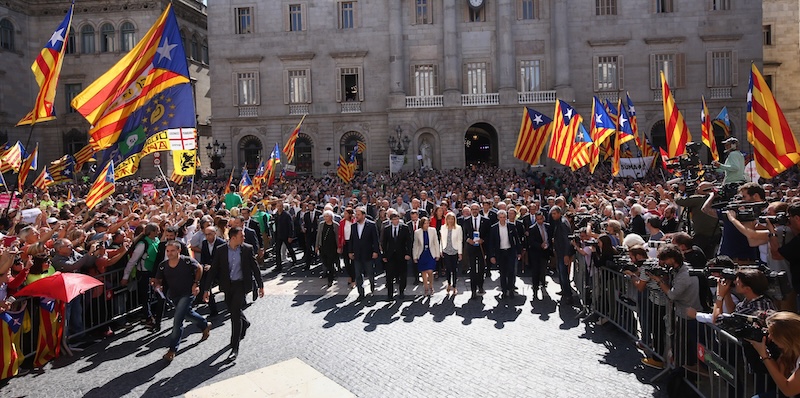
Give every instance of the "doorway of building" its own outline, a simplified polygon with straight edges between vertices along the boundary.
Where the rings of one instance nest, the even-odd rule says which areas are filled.
[[[465,165],[468,166],[479,164],[487,164],[497,166],[498,162],[497,133],[494,127],[486,123],[476,123],[469,127],[466,132],[464,137],[465,159]]]

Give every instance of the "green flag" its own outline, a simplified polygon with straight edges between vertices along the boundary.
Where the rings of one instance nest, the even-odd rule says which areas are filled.
[[[124,140],[120,140],[118,146],[119,151],[122,156],[126,157],[136,146],[145,142],[146,136],[143,127],[139,126],[138,128],[132,131],[126,136]]]

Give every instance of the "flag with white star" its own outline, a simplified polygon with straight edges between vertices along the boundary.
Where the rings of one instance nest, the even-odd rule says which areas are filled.
[[[58,82],[66,49],[65,40],[69,34],[74,6],[74,2],[68,10],[63,20],[53,33],[31,66],[31,69],[40,88],[32,111],[19,121],[17,125],[29,125],[44,121],[55,119],[56,115],[54,104]]]
[[[532,108],[526,107],[523,110],[523,115],[518,138],[514,153],[514,157],[533,165],[538,163],[546,142],[550,135],[552,119],[539,112]]]
[[[138,110],[152,106],[153,100],[168,88],[189,83],[188,67],[177,21],[170,2],[157,21],[145,34],[136,46],[115,65],[74,98],[71,104],[92,126],[89,132],[96,150],[108,148],[116,143],[128,124],[129,119],[137,114]],[[161,103],[164,108],[162,116],[169,113],[167,104]],[[152,116],[157,108],[153,107],[146,113]],[[195,114],[193,109],[183,111],[191,114],[193,119]],[[177,127],[194,127],[194,122],[190,124]],[[141,113],[136,116],[142,118]]]
[[[555,110],[553,121],[553,129],[548,152],[548,156],[564,166],[572,166],[575,144],[575,139],[583,120],[573,107],[563,100],[557,100]]]

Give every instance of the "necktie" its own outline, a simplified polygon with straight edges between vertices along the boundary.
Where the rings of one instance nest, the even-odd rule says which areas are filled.
[[[540,224],[539,227],[541,236],[543,241],[547,242],[547,237],[546,232],[543,226],[543,225]]]
[[[396,238],[398,234],[398,227],[396,226],[394,227],[393,228],[393,237]]]
[[[476,216],[474,219],[474,231],[478,231],[478,219]]]

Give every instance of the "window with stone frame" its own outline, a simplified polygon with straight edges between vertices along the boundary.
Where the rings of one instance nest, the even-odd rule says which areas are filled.
[[[121,43],[121,50],[125,52],[132,50],[135,46],[137,42],[135,26],[130,22],[126,22],[121,25],[120,29]]]
[[[432,6],[433,0],[414,0],[414,20],[415,24],[433,24],[433,19]]]
[[[733,50],[713,50],[707,52],[707,83],[708,87],[729,87],[737,85],[738,75],[737,65],[738,61],[737,51]]]
[[[617,15],[617,0],[595,0],[595,13],[597,16],[610,15]]]
[[[650,54],[650,87],[654,90],[661,90],[661,85],[660,74],[663,70],[668,85],[672,88],[680,88],[685,87],[685,55],[682,53],[658,53],[654,54]]]
[[[594,91],[598,92],[607,91],[618,91],[622,89],[623,75],[623,64],[621,55],[594,56]]]
[[[286,71],[288,95],[288,104],[305,104],[311,102],[311,94],[310,73],[310,69],[291,69]]]
[[[357,27],[357,1],[340,1],[337,3],[338,25],[338,29],[353,29]]]
[[[15,28],[13,23],[8,19],[0,19],[0,49],[15,51]]]
[[[234,99],[234,105],[243,106],[248,106],[259,105],[260,101],[259,82],[259,73],[256,71],[244,71],[235,73],[236,87]]]
[[[531,20],[540,19],[540,0],[517,0],[517,19],[522,20]]]
[[[470,62],[465,64],[465,94],[484,94],[489,92],[490,88],[489,76],[491,76],[488,71],[489,65],[487,62]]]
[[[654,7],[654,13],[670,13],[674,12],[674,0],[651,0]]]
[[[101,52],[114,52],[116,40],[115,35],[115,29],[113,25],[109,23],[106,23],[101,26],[100,33],[100,38]]]
[[[337,74],[339,78],[337,82],[337,102],[350,102],[363,101],[363,75],[361,66],[353,66],[351,67],[341,67],[337,68]]]
[[[413,76],[414,90],[415,96],[425,97],[438,95],[437,66],[434,64],[422,64],[420,65],[414,65]]]
[[[731,8],[731,0],[710,0],[711,4],[710,5],[710,10],[716,10],[714,11],[723,10],[730,10]]]
[[[81,29],[81,53],[86,54],[91,54],[95,53],[95,31],[92,25],[86,24]]]
[[[255,33],[254,26],[254,7],[234,7],[235,21],[235,34],[250,34]]]
[[[82,83],[65,83],[65,92],[66,106],[65,108],[67,113],[75,113],[76,111],[71,105],[72,100],[82,91]]]
[[[306,29],[305,4],[288,4],[287,14],[288,12],[286,23],[287,31],[296,32],[305,31]]]
[[[542,75],[541,60],[523,60],[519,62],[519,69],[520,73],[519,78],[519,92],[533,92],[542,90]]]

